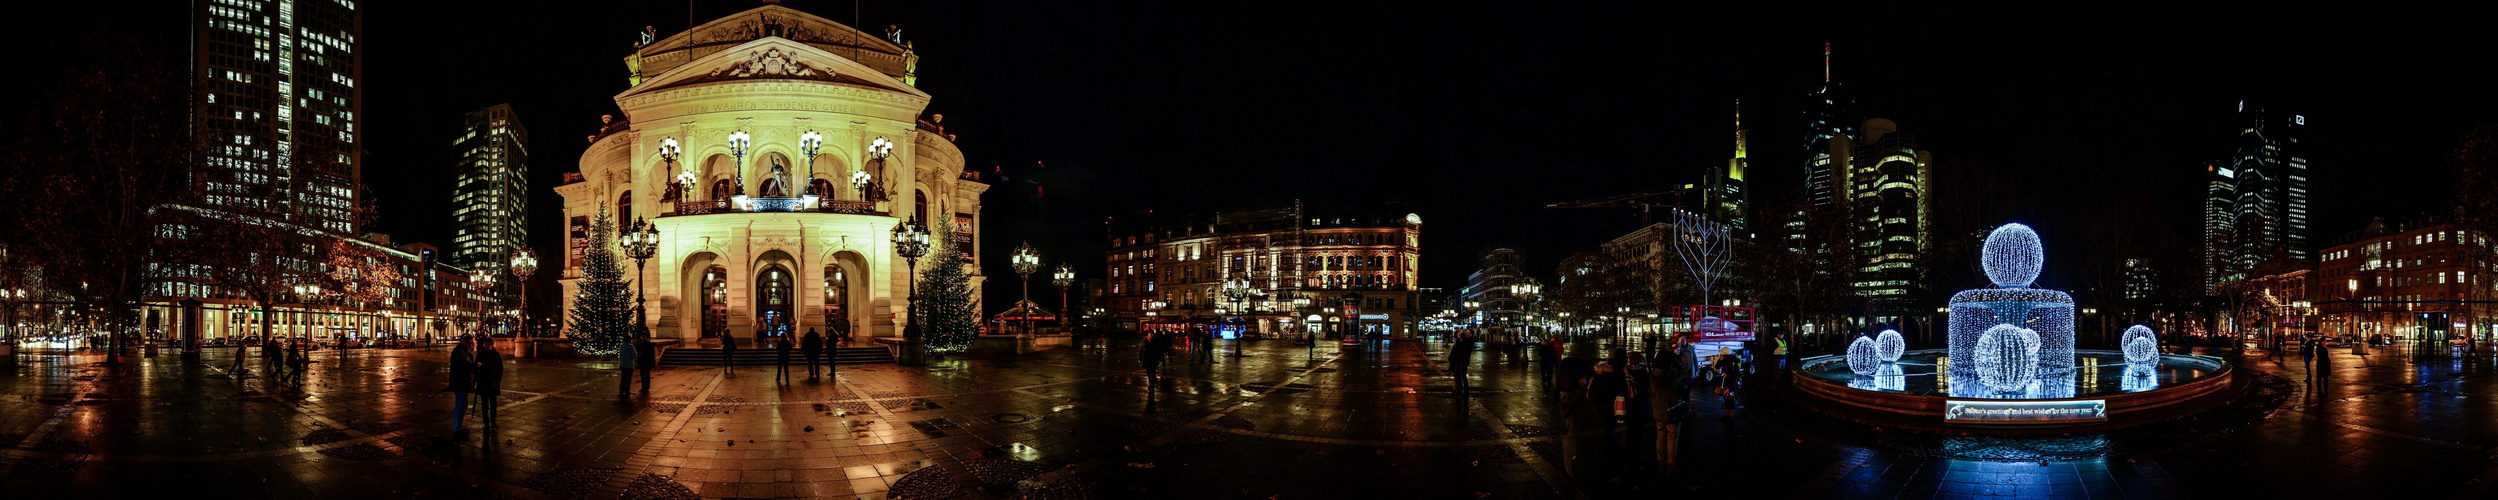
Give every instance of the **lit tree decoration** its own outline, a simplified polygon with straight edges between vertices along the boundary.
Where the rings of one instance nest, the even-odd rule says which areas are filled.
[[[572,328],[567,334],[578,352],[595,356],[614,354],[633,331],[633,291],[611,241],[615,226],[610,215],[602,206],[591,225],[590,241],[584,251],[583,275],[577,287],[578,292],[571,312]]]
[[[1727,227],[1717,222],[1708,220],[1696,213],[1685,211],[1676,211],[1674,247],[1694,279],[1701,292],[1703,304],[1713,304],[1710,293],[1719,275],[1733,260],[1732,241]]]
[[[2147,351],[2155,358],[2158,352],[2158,341],[2154,332],[2145,325],[2135,325],[2130,327],[2120,336],[2119,345],[2126,349],[2129,362],[2133,362],[2132,345],[2134,340],[2138,338],[2149,340],[2152,347]]]
[[[2037,332],[2007,324],[1999,324],[1988,329],[1978,340],[1974,355],[1974,362],[1982,384],[2000,393],[2022,392],[2033,382],[2038,374],[2039,336]]]
[[[1846,352],[1846,360],[1850,370],[1860,377],[1873,375],[1882,364],[1876,355],[1874,343],[1871,339],[1859,336],[1852,342]]]
[[[2157,360],[2157,345],[2146,337],[2136,337],[2129,335],[2130,340],[2126,340],[2122,347],[2126,362],[2130,365],[2148,365]]]
[[[1904,339],[1900,333],[1895,330],[1886,329],[1877,336],[1875,342],[1875,349],[1882,363],[1896,363],[1904,353],[1905,347]]]
[[[2028,226],[2016,223],[2009,223],[1994,229],[1984,242],[1982,264],[1985,273],[1993,283],[2002,288],[2026,288],[2034,282],[2043,265],[2043,252],[2038,235]]]

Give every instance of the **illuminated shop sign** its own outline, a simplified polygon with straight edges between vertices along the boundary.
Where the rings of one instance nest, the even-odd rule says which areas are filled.
[[[1945,403],[1944,417],[1947,422],[1978,424],[2041,424],[2094,422],[2106,420],[2107,405],[2104,400],[2018,401],[2010,400],[1950,400]]]

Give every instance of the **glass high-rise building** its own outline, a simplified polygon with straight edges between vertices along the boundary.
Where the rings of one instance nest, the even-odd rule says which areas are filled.
[[[200,127],[210,150],[193,182],[207,208],[282,215],[292,223],[340,234],[357,234],[360,222],[355,212],[362,163],[359,145],[361,102],[361,13],[355,0],[196,0],[192,3],[193,75],[202,94]]]
[[[1807,162],[1807,195],[1811,204],[1816,207],[1845,202],[1838,194],[1846,190],[1845,184],[1848,138],[1861,136],[1855,116],[1854,102],[1841,83],[1831,77],[1831,44],[1824,43],[1825,80],[1821,87],[1809,96],[1804,115],[1810,129],[1803,146]]]
[[[507,103],[468,112],[464,117],[462,133],[454,144],[462,154],[455,172],[454,215],[458,225],[449,261],[464,267],[482,263],[490,266],[503,261],[514,250],[527,243],[528,162],[527,131]]]
[[[1861,129],[1867,134],[1841,163],[1851,168],[1843,178],[1860,270],[1854,288],[1884,312],[1900,313],[1924,286],[1925,276],[1920,257],[1930,249],[1930,152],[1919,150],[1915,137],[1887,119],[1877,118],[1866,121]]]
[[[2204,164],[2205,195],[2204,204],[2203,263],[2205,274],[2203,286],[2203,293],[2210,294],[2233,268],[2229,258],[2234,206],[2236,201],[2235,170],[2213,162]]]
[[[2313,260],[2313,250],[2309,244],[2309,170],[2301,142],[2306,125],[2304,115],[2239,102],[2236,146],[2232,155],[2216,171],[2229,183],[2227,211],[2211,210],[2218,200],[2207,201],[2207,233],[2224,229],[2228,234],[2226,243],[2210,251],[2226,253],[2206,257],[2222,264],[2210,270],[2211,285],[2241,277],[2267,262],[2281,260],[2296,261]],[[2216,185],[2207,192],[2215,198],[2224,195]],[[2216,219],[2225,213],[2226,222]]]

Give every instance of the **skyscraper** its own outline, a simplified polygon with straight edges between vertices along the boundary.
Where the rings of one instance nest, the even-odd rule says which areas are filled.
[[[2313,252],[2308,243],[2308,167],[2300,140],[2306,124],[2302,114],[2274,111],[2240,102],[2238,108],[2239,127],[2234,153],[2218,171],[2230,185],[2227,211],[2217,213],[2210,208],[2215,201],[2207,199],[2207,217],[2226,214],[2227,243],[2219,248],[2227,254],[2216,257],[2225,264],[2212,269],[2209,285],[2235,279],[2269,261],[2313,259]],[[2218,186],[2207,189],[2208,196],[2221,196]],[[2218,221],[2207,220],[2207,233],[2214,231]]]
[[[1813,206],[1825,206],[1837,201],[1833,193],[1846,191],[1847,159],[1848,137],[1859,137],[1853,101],[1842,85],[1831,77],[1831,49],[1829,43],[1824,43],[1825,80],[1820,88],[1809,96],[1804,115],[1808,124],[1808,138],[1803,142],[1807,161],[1807,198]]]
[[[193,182],[209,208],[283,214],[291,223],[342,234],[357,234],[359,222],[354,212],[362,165],[357,126],[361,112],[361,15],[354,0],[203,0],[192,3],[193,73],[203,98],[201,127],[210,151]]]
[[[1736,100],[1735,131],[1733,156],[1724,169],[1712,169],[1702,183],[1708,188],[1704,195],[1705,210],[1701,212],[1728,226],[1731,234],[1747,239],[1754,235],[1750,225],[1748,189],[1744,179],[1748,165],[1747,134],[1742,125],[1740,108],[1742,102]]]
[[[1888,119],[1876,118],[1866,121],[1861,129],[1866,135],[1850,155],[1838,163],[1851,169],[1843,178],[1855,247],[1862,265],[1855,284],[1856,293],[1869,297],[1876,307],[1891,312],[1900,312],[1924,285],[1925,277],[1920,257],[1931,248],[1929,183],[1931,152],[1919,150],[1914,135],[1897,130],[1897,125]]]
[[[466,113],[462,134],[455,143],[461,154],[456,174],[453,208],[458,227],[450,260],[453,264],[465,267],[480,263],[492,265],[527,242],[528,155],[526,130],[506,103]]]
[[[2203,293],[2210,294],[2233,267],[2229,261],[2233,216],[2231,212],[2235,205],[2235,169],[2223,167],[2217,162],[2207,162],[2203,167],[2205,171],[2204,226],[2202,256],[2204,271]]]

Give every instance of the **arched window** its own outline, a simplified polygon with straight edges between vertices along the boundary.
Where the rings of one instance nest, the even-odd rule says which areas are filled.
[[[927,202],[924,192],[914,189],[915,215],[918,220],[927,225],[933,230],[936,224],[933,220],[929,218]]]
[[[702,299],[704,306],[702,317],[703,322],[701,336],[705,338],[719,338],[726,332],[727,314],[728,310],[726,272],[724,267],[715,265],[706,270],[703,280]]]
[[[725,179],[715,180],[709,191],[711,200],[727,200],[733,195],[731,181]]]
[[[620,194],[616,204],[615,218],[620,232],[630,230],[634,215],[631,209],[633,199],[630,190]]]
[[[849,329],[844,313],[847,305],[849,276],[839,264],[827,264],[824,269],[824,296],[823,307],[824,323],[827,327],[830,336],[840,337]]]
[[[831,182],[825,179],[818,178],[809,180],[805,194],[812,195],[828,199],[832,197],[834,193]]]

